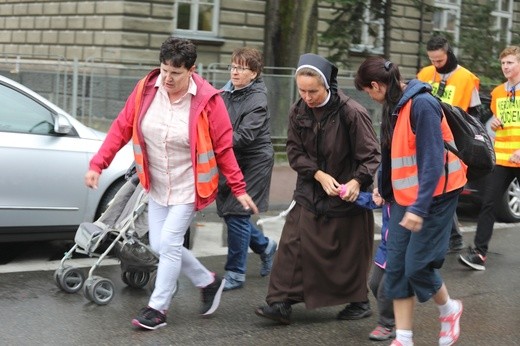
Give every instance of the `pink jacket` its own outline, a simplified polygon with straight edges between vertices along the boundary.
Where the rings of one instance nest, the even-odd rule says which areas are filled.
[[[246,193],[246,185],[241,171],[238,165],[233,151],[232,142],[233,131],[227,110],[218,90],[197,74],[193,74],[193,79],[197,86],[197,95],[192,97],[189,121],[189,132],[192,165],[195,177],[196,158],[197,120],[203,109],[207,111],[213,148],[220,173],[224,175],[234,195],[239,196]],[[119,114],[112,124],[106,138],[97,153],[90,161],[90,169],[100,173],[109,166],[118,151],[132,139],[135,109],[136,88],[135,87]],[[160,72],[158,68],[148,74],[141,106],[138,132],[140,144],[143,150],[145,172],[149,175],[146,157],[146,148],[140,125],[158,89],[155,84]],[[200,210],[213,202],[216,197],[216,192],[206,199],[196,195],[195,209]]]

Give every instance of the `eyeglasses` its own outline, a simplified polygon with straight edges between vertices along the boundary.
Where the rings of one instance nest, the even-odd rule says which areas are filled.
[[[231,71],[235,70],[240,73],[246,70],[251,70],[250,68],[246,67],[230,65],[228,65],[227,69],[229,70],[227,71]]]

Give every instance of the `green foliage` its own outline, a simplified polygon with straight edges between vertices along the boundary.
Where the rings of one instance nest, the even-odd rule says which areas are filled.
[[[477,74],[481,79],[482,85],[484,89],[488,89],[490,85],[495,85],[500,84],[503,79],[498,56],[506,45],[505,41],[496,41],[498,30],[494,29],[496,17],[492,16],[491,13],[496,7],[496,1],[492,1],[464,0],[461,9],[461,16],[459,46],[460,50],[459,55],[460,64]]]
[[[368,1],[364,0],[323,0],[333,5],[334,13],[333,18],[328,22],[329,26],[322,34],[320,38],[322,42],[330,47],[333,47],[332,52],[328,59],[340,66],[348,66],[347,62],[351,45],[362,43],[361,41],[363,24],[367,24],[369,28],[369,35],[376,38],[379,32],[373,31],[365,17],[365,11],[369,8],[372,20],[379,19],[384,17],[385,0],[372,0]]]

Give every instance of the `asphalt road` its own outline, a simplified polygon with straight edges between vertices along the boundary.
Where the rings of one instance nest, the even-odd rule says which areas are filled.
[[[59,243],[53,243],[51,252],[45,252],[42,246],[22,246],[28,251],[14,250],[18,255],[6,264],[0,264],[0,345],[291,345],[385,345],[389,344],[369,341],[367,336],[377,323],[377,308],[371,295],[374,316],[358,321],[337,321],[335,317],[341,306],[306,311],[302,304],[294,306],[291,326],[279,326],[254,315],[254,308],[264,302],[268,280],[259,275],[259,256],[250,255],[246,286],[242,289],[224,293],[220,307],[211,318],[200,318],[197,314],[200,302],[200,292],[183,277],[179,281],[180,288],[172,304],[166,327],[156,331],[146,332],[134,329],[129,322],[148,301],[149,290],[128,288],[121,280],[121,269],[113,258],[95,273],[111,280],[115,285],[114,297],[108,305],[100,306],[88,301],[81,292],[69,294],[58,289],[52,276],[66,246],[60,247]],[[520,345],[516,333],[520,327],[520,228],[515,224],[498,228],[493,238],[486,271],[480,272],[470,271],[458,263],[456,254],[448,255],[442,272],[452,297],[463,300],[465,311],[462,318],[462,334],[458,345]],[[223,246],[222,223],[207,214],[204,219],[197,221],[193,251],[209,269],[222,273],[227,249]],[[438,325],[436,308],[433,303],[417,304],[415,332],[417,346],[437,344]],[[269,237],[279,237],[282,220],[264,224],[264,231]],[[465,240],[471,243],[474,221],[462,220]],[[86,271],[92,264],[92,258],[77,258],[77,265]],[[4,246],[1,257],[8,252]]]

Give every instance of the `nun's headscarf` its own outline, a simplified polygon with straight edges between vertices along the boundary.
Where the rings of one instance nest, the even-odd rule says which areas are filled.
[[[308,53],[300,56],[296,72],[303,68],[310,68],[314,70],[319,73],[323,80],[325,85],[326,89],[331,91],[331,93],[336,93],[337,89],[337,75],[338,71],[337,67],[324,58],[318,55],[310,53]]]

